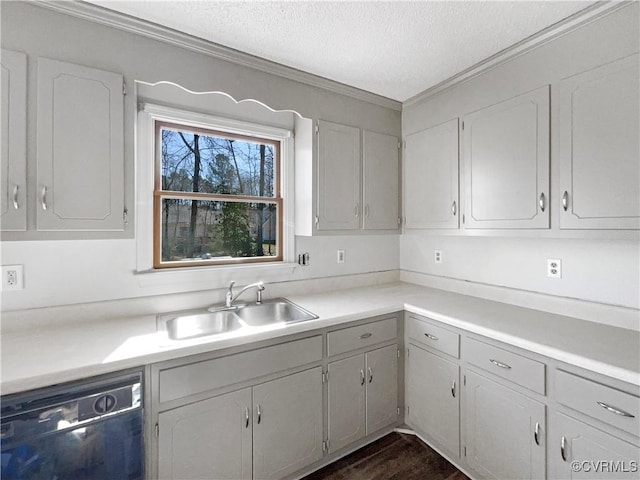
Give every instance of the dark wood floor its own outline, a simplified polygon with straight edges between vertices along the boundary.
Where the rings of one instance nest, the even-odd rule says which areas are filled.
[[[467,480],[469,479],[445,459],[415,436],[397,433],[392,433],[306,477],[302,480],[455,480]]]

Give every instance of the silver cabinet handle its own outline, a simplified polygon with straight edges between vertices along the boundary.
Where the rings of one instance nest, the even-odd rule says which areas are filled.
[[[536,445],[540,446],[539,439],[539,422],[536,422],[534,432],[534,438]]]
[[[457,397],[456,396],[455,392],[456,386],[456,381],[454,380],[451,387],[451,393],[453,398]]]
[[[567,437],[563,436],[561,438],[561,456],[562,460],[566,462],[567,461],[566,452],[566,438]]]
[[[354,209],[355,217],[359,217],[359,204],[356,203],[354,207]]]
[[[363,369],[360,369],[361,382],[359,383],[362,385],[364,385],[365,381],[365,374]]]
[[[257,404],[256,410],[257,412],[257,424],[260,424],[261,422],[261,409],[260,404]]]
[[[546,203],[545,201],[545,197],[544,193],[541,193],[539,199],[539,205],[542,212],[544,212]]]
[[[509,369],[513,368],[509,365],[493,359],[489,359],[490,362],[495,365],[501,368],[505,369]]]
[[[369,383],[372,383],[373,377],[372,370],[370,366],[368,369],[368,373]]]
[[[249,426],[249,421],[250,417],[249,412],[249,408],[247,407],[245,407],[245,428],[248,428]]]
[[[366,339],[371,337],[372,335],[372,333],[368,332],[363,334],[359,337],[362,339]]]
[[[568,207],[568,191],[564,191],[563,195],[562,196],[562,206],[564,211],[567,211]]]
[[[13,194],[13,205],[15,210],[19,210],[18,195],[19,185],[15,184],[17,185],[14,185]]]
[[[605,403],[597,401],[596,403],[603,408],[609,411],[618,415],[625,416],[623,417],[635,418],[635,416],[634,415],[630,413],[611,406]]]
[[[457,207],[455,199],[452,204],[452,215],[455,216],[456,216],[457,212]]]
[[[424,335],[430,339],[438,341],[440,339],[436,336],[432,335],[428,333],[424,333]]]
[[[47,210],[46,198],[47,188],[46,186],[42,188],[41,195],[41,205],[43,210]]]

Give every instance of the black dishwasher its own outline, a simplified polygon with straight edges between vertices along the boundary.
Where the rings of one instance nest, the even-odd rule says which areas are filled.
[[[143,442],[142,371],[131,371],[2,397],[1,404],[1,480],[142,480],[144,463]]]

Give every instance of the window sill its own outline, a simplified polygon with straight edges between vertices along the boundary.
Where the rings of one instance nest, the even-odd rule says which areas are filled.
[[[298,264],[291,262],[281,262],[270,264],[226,265],[217,266],[192,267],[138,271],[135,275],[141,287],[153,287],[179,284],[183,287],[201,287],[196,289],[205,289],[226,288],[230,279],[235,280],[238,284],[249,283],[270,277],[280,277],[284,274],[293,274]]]

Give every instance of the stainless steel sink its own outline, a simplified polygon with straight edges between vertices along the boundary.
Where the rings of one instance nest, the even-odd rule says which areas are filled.
[[[318,318],[319,317],[282,297],[263,301],[261,304],[242,304],[229,307],[213,307],[206,312],[198,311],[185,312],[159,316],[157,320],[158,331],[166,331],[168,339],[174,341],[185,340],[205,336],[222,334],[239,330],[245,328],[249,333],[254,328],[265,327],[270,325],[294,323]]]
[[[179,316],[170,319],[166,321],[166,328],[169,339],[174,340],[180,340],[204,336],[230,332],[243,327],[234,311],[218,311],[212,312]]]
[[[246,324],[253,327],[268,325],[276,323],[294,323],[318,318],[318,316],[283,298],[277,298],[264,301],[260,304],[250,304],[239,308],[236,312],[237,316]]]

